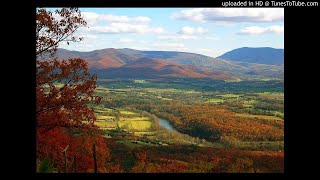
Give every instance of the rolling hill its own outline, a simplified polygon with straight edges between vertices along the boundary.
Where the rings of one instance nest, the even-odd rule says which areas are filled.
[[[104,49],[87,52],[72,51],[64,49],[58,49],[56,55],[58,59],[63,59],[79,57],[86,60],[89,64],[89,68],[98,73],[99,78],[115,77],[120,77],[124,78],[129,77],[157,77],[161,76],[180,77],[209,78],[215,78],[220,79],[233,77],[241,79],[251,77],[262,77],[283,78],[283,65],[259,64],[246,62],[232,61],[220,58],[215,58],[193,53],[169,51],[143,51],[125,48],[121,49],[108,48]],[[160,69],[155,67],[161,67]]]
[[[232,61],[246,63],[268,64],[271,65],[280,65],[284,64],[284,49],[276,49],[267,47],[259,48],[254,48],[245,47],[241,48],[235,49],[224,54],[218,57],[219,58],[226,59]]]
[[[103,69],[97,69],[91,70],[98,74],[100,79],[109,78],[139,78],[148,79],[168,77],[194,78],[208,78],[224,80],[228,80],[233,79],[227,72],[219,70],[211,70],[204,68],[188,65],[180,65],[175,63],[163,61],[164,60],[143,57],[135,60],[135,61],[127,64],[123,66],[116,68],[108,68],[107,70]]]
[[[87,52],[71,51],[64,49],[58,49],[56,55],[59,59],[63,59],[79,57],[88,61],[89,65],[90,68],[101,69],[103,69],[113,67],[119,67],[124,65],[128,63],[129,62],[133,61],[138,58],[138,57],[122,53],[116,49],[111,48],[107,48],[107,49],[98,50]]]
[[[133,55],[141,57],[156,58],[157,58],[170,62],[186,65],[192,65],[200,67],[203,67],[216,70],[232,71],[236,70],[239,71],[244,70],[242,66],[224,59],[219,58],[215,58],[199,54],[193,53],[184,52],[168,51],[142,51],[125,48],[123,49],[119,49],[119,51],[129,55]]]
[[[226,70],[240,70],[244,67],[223,59],[215,58],[193,53],[182,52],[168,51],[142,51],[131,49],[123,48],[125,49],[119,49],[107,48],[104,49],[87,52],[70,51],[65,49],[58,49],[57,54],[56,54],[58,58],[66,58],[79,57],[84,59],[88,61],[90,66],[97,69],[102,69],[112,67],[119,67],[126,64],[136,60],[136,59],[144,57],[150,58],[161,59],[170,62],[183,65],[191,65],[213,69]]]

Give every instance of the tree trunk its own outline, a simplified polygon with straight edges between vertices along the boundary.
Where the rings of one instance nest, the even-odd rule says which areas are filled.
[[[61,152],[64,152],[65,160],[65,173],[67,173],[67,150],[69,146],[68,144],[67,147]]]
[[[66,151],[64,151],[65,161],[65,173],[67,173],[67,155]]]
[[[93,144],[93,151],[94,165],[94,173],[97,173],[97,166],[96,157],[96,153],[95,144]]]
[[[76,156],[74,154],[74,173],[76,173],[77,172],[76,167]]]

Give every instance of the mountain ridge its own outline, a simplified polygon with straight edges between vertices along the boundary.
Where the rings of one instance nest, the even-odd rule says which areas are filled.
[[[180,65],[175,63],[163,61],[164,60],[143,57],[125,65],[117,68],[99,69],[93,71],[99,75],[101,79],[110,78],[143,78],[147,79],[167,77],[195,78],[208,78],[224,80],[228,80],[235,79],[226,72],[218,70],[211,70],[203,68],[190,65]]]
[[[217,57],[219,58],[226,59],[234,62],[249,63],[267,64],[272,65],[279,65],[284,64],[284,49],[279,49],[268,47],[259,47],[255,48],[249,47],[241,47],[243,48],[238,48],[225,53],[222,55]]]
[[[58,59],[63,59],[79,57],[87,61],[90,69],[96,69],[101,74],[111,74],[102,72],[105,71],[112,69],[111,72],[123,72],[125,75],[124,69],[129,70],[133,73],[139,73],[133,70],[133,63],[144,58],[155,59],[172,65],[163,67],[169,68],[167,72],[174,69],[176,70],[177,76],[182,76],[189,77],[192,73],[196,78],[212,76],[211,78],[216,78],[217,72],[221,74],[229,74],[221,77],[244,76],[254,76],[283,78],[283,67],[278,65],[272,65],[252,63],[247,63],[235,61],[232,61],[220,58],[214,58],[200,54],[174,51],[143,51],[126,48],[119,49],[111,48],[106,48],[97,50],[84,52],[76,51],[72,51],[64,49],[58,49],[56,55]],[[160,71],[156,69],[152,69],[150,65],[148,71],[146,71],[154,76],[154,73],[150,70],[158,71],[158,73],[164,73],[164,71]],[[185,69],[186,72],[191,72],[187,74],[177,69]],[[137,68],[142,69],[143,64],[139,64]],[[116,71],[114,68],[122,68]],[[176,66],[173,68],[172,62]]]

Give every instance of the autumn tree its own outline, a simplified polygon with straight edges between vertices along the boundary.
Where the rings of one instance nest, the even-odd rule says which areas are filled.
[[[77,159],[78,172],[85,172],[92,171],[93,167],[92,150],[92,144],[96,144],[98,164],[98,171],[104,172],[104,162],[108,159],[109,152],[102,138],[94,124],[95,118],[94,111],[87,104],[92,101],[99,103],[100,99],[93,94],[96,87],[96,83],[97,75],[89,75],[87,62],[78,58],[63,60],[52,59],[58,47],[60,42],[77,42],[83,39],[74,36],[74,32],[81,27],[86,26],[86,23],[81,14],[80,10],[76,8],[64,8],[51,12],[43,8],[36,9],[36,111],[36,151],[38,160],[46,160],[58,168],[60,172],[64,170],[64,157],[61,151],[68,147],[67,152],[67,158],[68,166],[72,166],[72,160]]]
[[[86,26],[86,22],[83,18],[79,9],[77,8],[63,8],[54,12],[48,11],[43,8],[39,8],[36,12],[36,54],[37,58],[44,54],[53,55],[56,51],[58,47],[60,42],[67,42],[69,45],[69,42],[78,42],[84,39],[83,38],[74,36],[74,32],[81,27]]]

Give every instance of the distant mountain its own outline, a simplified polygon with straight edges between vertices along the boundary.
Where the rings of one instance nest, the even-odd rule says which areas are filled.
[[[191,65],[213,69],[226,70],[240,70],[244,67],[223,59],[214,58],[198,54],[192,53],[183,52],[167,51],[143,51],[125,48],[123,49],[119,49],[107,48],[104,49],[87,52],[70,51],[65,49],[58,49],[57,54],[56,54],[58,58],[63,58],[80,57],[87,60],[89,63],[90,67],[100,69],[112,67],[119,67],[124,65],[139,58],[143,57],[161,59],[166,61],[175,63],[183,65]]]
[[[89,65],[90,68],[103,69],[113,67],[119,67],[124,65],[128,63],[129,62],[133,61],[138,58],[138,57],[122,53],[118,50],[113,48],[109,48],[107,49],[98,50],[87,52],[71,51],[64,49],[58,49],[56,56],[60,59],[74,58],[79,57],[88,61]]]
[[[143,78],[147,79],[169,77],[194,78],[209,78],[225,80],[233,79],[228,73],[220,70],[211,70],[204,68],[188,65],[180,65],[175,63],[169,62],[159,59],[155,59],[144,57],[136,60],[123,66],[117,68],[99,69],[93,71],[98,74],[100,79],[109,78]]]
[[[228,71],[233,70],[240,70],[243,68],[237,64],[223,59],[215,58],[199,54],[193,53],[184,52],[168,51],[143,51],[125,48],[126,49],[119,49],[119,51],[129,55],[133,55],[141,57],[156,58],[165,60],[169,62],[186,65],[192,65],[201,67],[205,67],[211,69]]]
[[[199,78],[202,77],[215,78],[220,79],[234,77],[243,78],[247,76],[268,77],[283,78],[283,66],[279,65],[274,65],[250,63],[246,62],[232,61],[220,58],[215,58],[193,53],[169,51],[143,51],[125,48],[121,49],[108,48],[104,49],[87,52],[72,51],[64,49],[58,49],[56,56],[59,59],[64,59],[78,57],[86,60],[89,64],[89,68],[97,71],[99,78],[115,77],[119,77],[119,73],[121,72],[123,77],[139,76],[132,73],[139,74],[148,72],[150,74],[142,74],[142,75],[152,77],[160,76],[195,77]],[[161,70],[153,67],[156,64],[149,64],[158,62],[157,66],[161,66]],[[104,73],[107,68],[109,72]],[[154,74],[159,72],[159,75]]]
[[[224,59],[232,61],[250,63],[266,64],[273,65],[279,65],[284,64],[284,49],[276,49],[268,47],[256,48],[242,47],[244,48],[241,48],[235,49],[224,54],[218,57]]]

